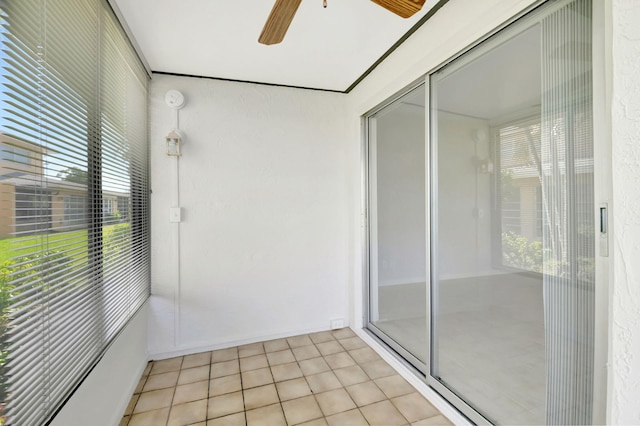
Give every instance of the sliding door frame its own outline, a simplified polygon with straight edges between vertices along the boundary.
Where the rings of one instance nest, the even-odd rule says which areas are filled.
[[[363,295],[363,324],[366,331],[387,345],[401,362],[413,369],[418,377],[446,399],[458,410],[476,424],[490,424],[490,421],[432,376],[432,368],[437,356],[431,348],[433,333],[434,301],[437,295],[433,286],[437,253],[432,247],[432,242],[437,240],[437,231],[433,226],[437,218],[436,203],[437,199],[436,172],[437,147],[432,137],[435,123],[431,123],[431,75],[488,40],[542,6],[560,3],[553,0],[538,0],[428,71],[421,77],[364,114],[361,121],[362,144],[361,149],[361,166],[362,198],[361,211]],[[421,363],[371,323],[370,254],[370,179],[369,118],[393,102],[421,85],[425,86],[425,173],[426,269],[427,285],[426,297],[427,315],[427,356],[421,368],[415,367]],[[593,126],[594,148],[594,216],[599,224],[599,208],[610,203],[612,191],[611,172],[611,72],[610,68],[611,40],[610,29],[606,26],[611,19],[611,6],[593,0]],[[612,280],[610,264],[611,248],[611,233],[606,238],[610,254],[604,254],[596,243],[596,275],[593,416],[593,424],[605,424],[610,416],[610,403],[607,390],[611,377],[607,367],[609,355],[609,284]],[[609,219],[608,228],[613,230],[613,225]],[[609,210],[609,218],[614,216]]]
[[[371,267],[377,264],[371,258],[378,251],[371,236],[371,231],[377,224],[376,212],[372,212],[377,199],[374,194],[378,184],[370,178],[375,171],[377,166],[371,162],[372,158],[377,158],[377,153],[371,147],[371,143],[375,140],[376,134],[375,121],[375,115],[407,95],[423,87],[427,91],[425,77],[421,77],[407,86],[397,93],[363,115],[362,124],[362,154],[361,163],[363,190],[362,218],[363,260],[364,305],[363,314],[363,323],[366,330],[384,343],[399,355],[406,365],[416,371],[423,380],[426,378],[427,364],[420,360],[372,323],[372,316],[377,316],[377,309],[372,309],[372,299],[378,300],[378,294],[377,287],[372,289],[372,278]],[[427,311],[427,328],[428,326],[428,306],[424,306]],[[428,280],[428,265],[425,279]],[[427,351],[427,360],[430,355]],[[428,208],[427,202],[424,208]]]

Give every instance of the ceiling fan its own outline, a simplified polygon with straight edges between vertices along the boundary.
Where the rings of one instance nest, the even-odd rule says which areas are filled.
[[[283,39],[291,23],[302,0],[276,0],[276,1],[268,17],[258,41],[262,44],[269,45],[280,43]],[[413,15],[421,9],[426,0],[371,0],[376,4],[404,18],[407,18]],[[326,0],[324,4],[326,8]]]

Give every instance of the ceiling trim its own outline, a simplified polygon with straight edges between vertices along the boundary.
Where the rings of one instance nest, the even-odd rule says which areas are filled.
[[[449,0],[440,0],[411,28],[393,45],[358,78],[343,92],[345,93],[349,93],[361,82],[405,41],[437,12],[440,8],[446,4]]]
[[[277,87],[292,88],[297,89],[318,91],[343,94],[347,93],[345,91],[310,87],[280,84],[255,81],[247,80],[233,79],[217,77],[207,76],[188,74],[159,71],[152,71],[153,75],[154,74],[183,77],[197,78],[215,80],[239,83],[253,84]]]

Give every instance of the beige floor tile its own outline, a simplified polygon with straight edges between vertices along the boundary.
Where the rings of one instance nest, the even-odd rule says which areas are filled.
[[[317,344],[316,346],[322,355],[324,356],[345,351],[345,349],[335,340],[330,341]]]
[[[358,365],[353,365],[348,367],[336,369],[335,368],[334,373],[343,386],[349,386],[355,384],[364,382],[369,380],[369,378],[366,374]]]
[[[245,390],[243,392],[245,409],[249,410],[273,404],[279,402],[278,395],[274,384],[267,385]]]
[[[166,407],[170,407],[171,405],[175,389],[173,388],[167,388],[165,389],[157,390],[141,393],[132,413],[138,413],[155,410]]]
[[[360,407],[387,399],[385,395],[377,386],[373,381],[369,381],[367,382],[361,383],[349,386],[346,389],[349,394],[356,404]]]
[[[244,412],[243,392],[236,392],[214,397],[208,399],[208,405],[207,418],[210,419],[226,416],[230,414]]]
[[[268,384],[274,382],[273,377],[270,368],[262,368],[260,369],[247,371],[242,373],[242,385],[244,389],[247,389]]]
[[[307,381],[311,389],[315,393],[319,393],[335,389],[342,387],[342,386],[333,372],[329,371],[309,376],[306,376]]]
[[[247,426],[287,426],[282,408],[280,404],[274,404],[269,406],[247,411],[246,414]]]
[[[282,407],[287,421],[289,425],[295,425],[322,417],[322,412],[314,396],[309,396],[287,401],[282,403]]]
[[[291,349],[292,348],[302,347],[304,346],[313,345],[313,343],[309,337],[308,335],[302,335],[300,336],[296,336],[288,338],[287,337],[287,341]]]
[[[169,372],[172,371],[176,371],[181,369],[183,357],[177,357],[158,361],[154,361],[150,373],[151,375]]]
[[[438,410],[426,400],[423,396],[416,392],[414,392],[409,394],[391,399],[391,401],[404,417],[411,422],[429,418],[440,414]]]
[[[275,382],[279,382],[296,378],[304,376],[296,362],[292,362],[287,364],[277,365],[271,367],[272,374]]]
[[[309,387],[305,378],[296,378],[298,379],[289,380],[277,383],[276,382],[276,386],[280,400],[285,401],[298,398],[305,396],[311,395],[311,390]]]
[[[330,368],[322,356],[318,358],[315,358],[301,361],[298,363],[304,375],[308,376],[311,375],[331,370]]]
[[[182,426],[191,425],[198,422],[206,421],[207,411],[207,399],[197,401],[173,406],[171,409],[167,426]]]
[[[268,361],[271,366],[288,363],[295,361],[295,357],[290,349],[286,349],[288,350],[267,353],[267,357]]]
[[[262,342],[255,343],[241,346],[238,348],[239,358],[244,358],[261,354],[265,353],[264,346]]]
[[[238,413],[210,420],[207,421],[207,426],[246,426],[245,416],[245,412]]]
[[[211,379],[209,383],[209,396],[211,397],[225,394],[242,390],[240,374],[215,379]]]
[[[363,415],[370,425],[393,426],[406,425],[407,421],[393,405],[388,399],[377,403],[360,408]]]
[[[367,347],[367,345],[363,340],[358,337],[352,337],[348,338],[339,340],[339,343],[347,350],[352,350]]]
[[[346,327],[341,329],[333,330],[331,332],[336,339],[343,339],[351,337],[355,337],[356,335],[350,328]]]
[[[234,347],[220,350],[212,351],[212,357],[211,362],[213,363],[227,361],[238,358],[238,347]]]
[[[301,423],[297,426],[328,426],[328,425],[327,421],[323,418],[319,418],[319,419],[312,420],[308,422]]]
[[[144,392],[166,388],[172,387],[176,386],[179,374],[179,371],[173,371],[171,372],[158,374],[149,376],[143,388]]]
[[[442,415],[437,415],[430,418],[425,419],[412,423],[412,426],[452,426],[453,424],[447,418]]]
[[[138,400],[140,395],[138,394],[134,394],[130,400],[125,410],[124,415],[131,415],[136,404]]]
[[[193,383],[177,386],[176,389],[172,404],[177,405],[202,399],[206,399],[208,396],[208,391],[209,381],[201,381]]]
[[[296,360],[299,361],[319,357],[322,355],[320,353],[314,345],[307,345],[309,346],[304,346],[293,348],[292,351]]]
[[[132,415],[129,421],[128,426],[150,426],[165,425],[167,421],[169,413],[170,408],[169,407],[156,410]]]
[[[355,404],[351,399],[348,394],[342,387],[331,391],[320,393],[315,395],[317,401],[321,409],[325,416],[328,416],[356,408]]]
[[[326,418],[329,426],[368,426],[368,423],[364,417],[358,409],[348,411],[344,412],[333,415]]]
[[[145,385],[148,378],[148,376],[142,376],[138,382],[138,383],[134,391],[134,394],[138,394],[143,391],[144,385]]]
[[[178,384],[181,385],[196,382],[207,380],[209,379],[210,371],[210,366],[208,365],[186,369],[181,370],[178,380]]]
[[[350,350],[349,353],[354,360],[359,364],[362,364],[379,360],[381,359],[379,355],[372,349],[368,347],[364,347],[358,349]]]
[[[252,356],[240,359],[240,369],[242,372],[262,368],[268,367],[269,365],[265,354],[261,354],[259,355]]]
[[[313,333],[309,335],[310,339],[316,344],[325,342],[335,340],[335,339],[331,333],[331,332],[326,331],[324,332]]]
[[[374,380],[374,381],[378,386],[385,394],[388,398],[392,398],[410,393],[415,392],[415,389],[398,374],[391,376],[382,378]]]
[[[328,355],[324,357],[329,366],[333,369],[337,369],[355,365],[356,363],[352,357],[346,352],[339,352],[339,353]]]
[[[287,339],[276,339],[278,340],[273,340],[262,343],[264,344],[265,352],[269,353],[270,352],[275,352],[289,349],[289,346],[286,340]]]
[[[207,352],[148,363],[122,419],[123,425],[130,424],[134,426],[147,425],[231,426],[248,425],[255,426],[302,425],[313,426],[382,424],[388,426],[413,422],[418,425],[451,424],[438,411],[349,328],[250,344],[211,352]]]
[[[210,378],[214,378],[223,377],[228,375],[237,374],[240,372],[239,363],[240,362],[236,359],[233,360],[216,363],[211,364]]]
[[[372,380],[397,374],[397,372],[384,360],[380,359],[380,360],[368,363],[360,364],[360,366],[365,372]]]
[[[186,369],[205,365],[209,365],[211,362],[211,352],[202,352],[204,353],[199,353],[191,355],[188,355],[184,357],[182,365],[182,369]]]

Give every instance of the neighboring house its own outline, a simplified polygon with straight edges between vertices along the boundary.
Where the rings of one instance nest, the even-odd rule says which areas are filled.
[[[0,239],[41,232],[59,232],[80,229],[87,224],[87,188],[85,184],[48,176],[42,178],[40,174],[43,166],[43,157],[46,153],[42,147],[24,142],[0,133],[0,214]],[[102,195],[103,217],[119,219],[125,217],[128,210],[128,194],[105,190]],[[43,221],[43,216],[49,219]]]

